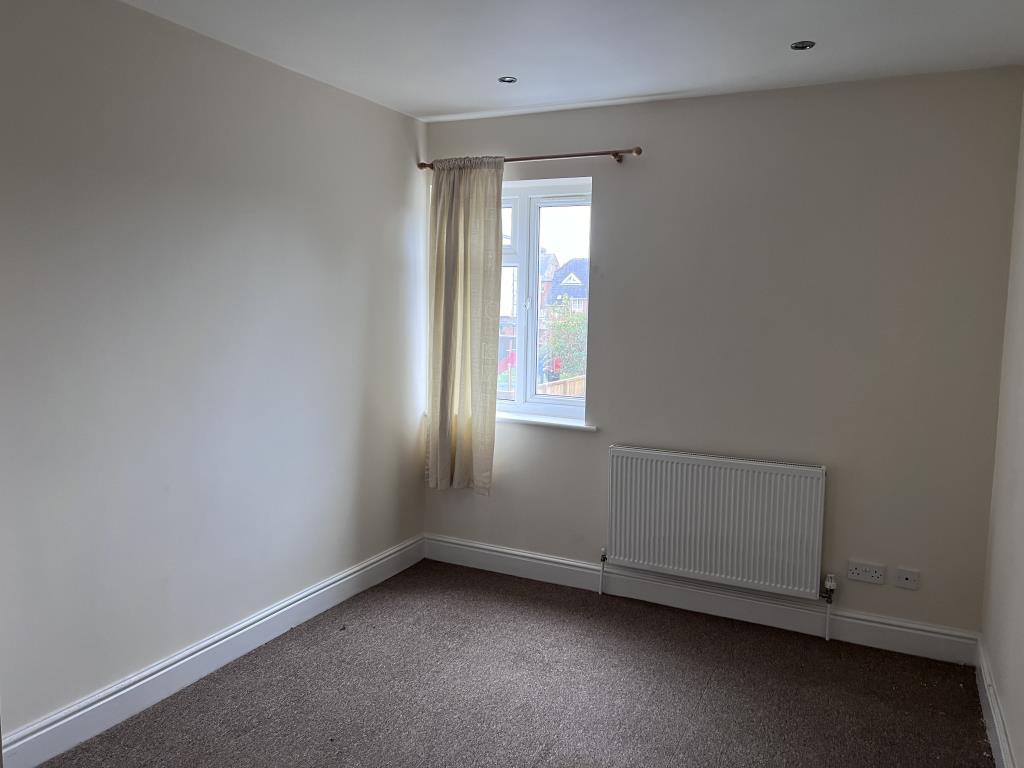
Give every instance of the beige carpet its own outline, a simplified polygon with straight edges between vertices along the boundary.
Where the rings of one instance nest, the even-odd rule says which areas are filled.
[[[992,766],[972,669],[587,592],[426,561],[295,629],[50,763],[54,766],[618,766],[814,766],[951,766]]]

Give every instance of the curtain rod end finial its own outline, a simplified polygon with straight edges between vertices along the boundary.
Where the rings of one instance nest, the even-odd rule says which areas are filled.
[[[432,169],[433,167],[432,163],[429,163],[421,161],[417,163],[417,167],[422,170],[428,169]]]
[[[642,147],[638,146],[637,146],[633,148],[633,152],[634,156],[639,156],[643,153]]]

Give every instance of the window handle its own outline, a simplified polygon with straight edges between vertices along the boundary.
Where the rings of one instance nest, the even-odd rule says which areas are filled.
[[[531,301],[532,301],[531,297],[526,297],[523,304],[524,309],[529,310],[531,306]]]

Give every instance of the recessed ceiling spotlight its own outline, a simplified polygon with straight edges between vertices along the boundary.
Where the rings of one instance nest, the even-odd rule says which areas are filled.
[[[815,41],[807,40],[802,40],[792,43],[790,46],[791,49],[797,51],[802,51],[809,50],[816,45]]]
[[[517,82],[518,78],[514,76],[502,76],[498,78],[498,82],[504,84],[513,84]]]

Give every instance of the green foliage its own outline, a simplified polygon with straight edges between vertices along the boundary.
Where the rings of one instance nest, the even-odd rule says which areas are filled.
[[[553,304],[544,309],[544,326],[548,331],[546,349],[551,360],[562,358],[561,380],[584,375],[586,370],[587,332],[588,322],[587,311],[573,310],[568,297],[563,295]]]

